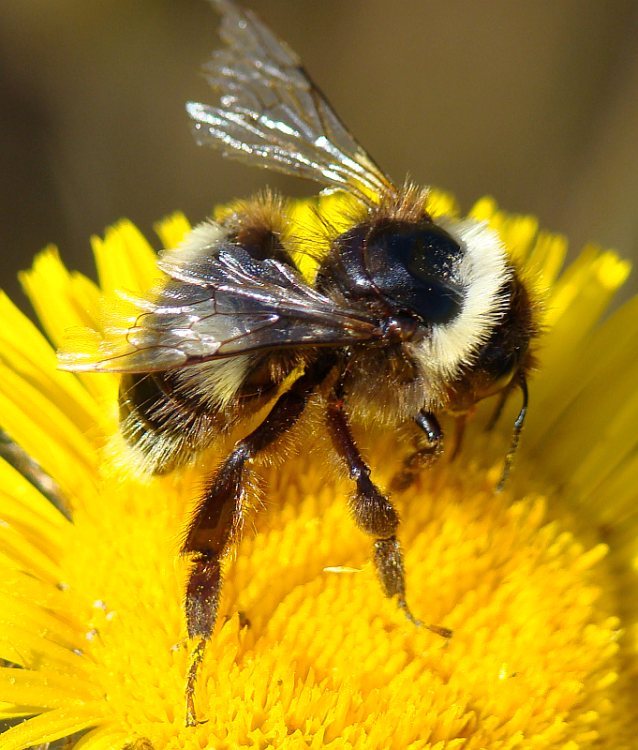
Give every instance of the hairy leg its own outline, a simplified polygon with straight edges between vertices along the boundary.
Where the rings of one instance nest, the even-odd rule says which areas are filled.
[[[443,450],[443,433],[436,417],[433,413],[421,410],[413,420],[419,429],[416,448],[412,453],[407,456],[400,471],[394,477],[392,481],[392,488],[395,492],[407,489],[414,481],[417,475],[421,470],[434,462],[441,454]]]
[[[265,420],[250,434],[235,444],[233,450],[209,483],[191,523],[181,551],[193,561],[187,586],[185,604],[188,637],[196,642],[192,652],[186,687],[186,724],[191,727],[197,723],[194,704],[194,695],[197,676],[204,654],[206,643],[211,637],[215,625],[222,583],[221,560],[229,545],[236,539],[243,519],[244,477],[245,466],[293,426],[301,415],[314,388],[325,378],[334,363],[327,358],[322,358],[306,371],[275,403]]]
[[[364,461],[354,441],[344,409],[343,400],[334,393],[328,404],[327,420],[333,444],[337,452],[347,466],[351,479],[355,482],[356,490],[350,502],[350,506],[357,525],[366,533],[374,538],[374,560],[377,572],[383,591],[388,598],[396,598],[398,604],[410,621],[419,626],[423,626],[444,637],[453,635],[449,629],[434,625],[426,625],[414,617],[407,604],[405,590],[405,578],[402,552],[396,534],[399,523],[399,517],[391,502],[370,479],[370,469]]]

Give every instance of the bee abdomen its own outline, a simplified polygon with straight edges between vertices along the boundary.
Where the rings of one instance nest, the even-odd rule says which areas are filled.
[[[123,376],[120,384],[119,401],[120,430],[127,443],[138,453],[142,473],[163,474],[188,463],[194,455],[208,446],[218,431],[214,415],[202,409],[200,404],[190,403],[188,399],[176,393],[171,382],[172,372],[158,373],[128,374]]]

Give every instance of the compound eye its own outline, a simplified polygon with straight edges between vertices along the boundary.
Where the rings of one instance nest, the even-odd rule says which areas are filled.
[[[464,293],[460,272],[460,267],[464,254],[463,248],[446,231],[430,222],[418,225],[397,222],[384,228],[369,245],[369,258],[371,274],[377,285],[387,296],[416,313],[425,321],[432,323],[447,323],[459,313],[462,306]]]

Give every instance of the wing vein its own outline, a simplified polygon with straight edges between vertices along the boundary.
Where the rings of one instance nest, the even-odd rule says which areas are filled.
[[[222,15],[220,35],[227,47],[215,52],[204,68],[208,83],[219,96],[218,107],[189,101],[187,108],[198,142],[220,149],[225,157],[235,158],[260,166],[304,177],[345,190],[369,206],[396,195],[397,189],[348,131],[320,91],[306,74],[297,55],[271,32],[254,14],[224,0],[214,0]]]

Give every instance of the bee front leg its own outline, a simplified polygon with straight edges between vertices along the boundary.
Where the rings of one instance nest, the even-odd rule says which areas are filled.
[[[453,634],[449,629],[434,625],[425,625],[412,614],[407,604],[405,590],[405,578],[402,552],[396,533],[399,523],[399,516],[391,502],[370,479],[370,469],[364,461],[354,441],[344,408],[343,400],[334,392],[328,403],[327,420],[333,444],[337,452],[348,468],[350,477],[356,483],[356,492],[350,500],[350,507],[357,525],[366,533],[374,538],[374,562],[384,594],[389,598],[396,598],[398,604],[410,621],[419,626],[423,626],[444,637],[449,637]]]
[[[413,420],[420,430],[417,440],[417,449],[407,456],[400,471],[393,478],[391,487],[395,491],[402,491],[408,488],[414,481],[418,473],[425,467],[433,463],[441,454],[443,450],[443,433],[436,417],[433,413],[421,410]]]
[[[208,485],[198,508],[193,517],[181,552],[193,560],[186,591],[185,606],[188,636],[196,644],[191,654],[186,687],[186,726],[194,726],[197,722],[194,704],[194,696],[197,677],[204,655],[206,643],[211,638],[216,621],[222,582],[221,562],[226,550],[237,538],[243,519],[243,505],[246,464],[252,462],[258,455],[293,426],[302,413],[313,390],[322,381],[333,366],[332,358],[325,357],[319,360],[291,385],[290,389],[280,396],[263,422],[250,434],[236,443],[233,450]]]

